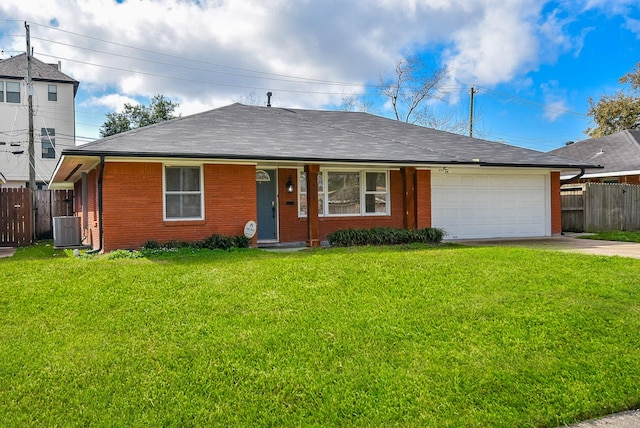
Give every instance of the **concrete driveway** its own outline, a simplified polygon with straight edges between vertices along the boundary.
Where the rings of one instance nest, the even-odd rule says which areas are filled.
[[[14,256],[12,255],[16,252],[16,248],[10,247],[0,247],[0,258],[9,257]]]
[[[518,238],[510,239],[490,239],[450,241],[465,245],[478,246],[505,246],[535,248],[588,254],[640,258],[640,243],[632,243],[612,241],[606,241],[586,239],[579,239],[576,234],[540,238],[534,238],[522,239]]]

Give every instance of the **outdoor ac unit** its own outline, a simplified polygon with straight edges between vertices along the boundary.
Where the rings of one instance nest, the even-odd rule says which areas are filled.
[[[53,217],[53,231],[54,247],[56,248],[73,247],[82,246],[81,237],[81,233],[80,218],[73,216],[65,216],[61,217]]]

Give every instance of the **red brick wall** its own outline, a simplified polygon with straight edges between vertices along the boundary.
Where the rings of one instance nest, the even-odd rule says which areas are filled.
[[[431,227],[431,170],[416,170],[416,213],[417,227],[420,228]]]
[[[562,231],[562,222],[561,220],[562,216],[561,211],[560,176],[560,172],[551,172],[550,177],[551,208],[551,235],[560,234]]]
[[[280,242],[303,242],[307,240],[307,227],[306,218],[298,218],[298,193],[299,189],[298,176],[298,169],[278,169],[278,200],[279,222],[279,238]],[[286,190],[286,185],[290,175],[294,186],[294,192],[290,194]],[[293,205],[287,204],[292,202]]]
[[[139,248],[148,240],[166,242],[170,240],[193,241],[202,239],[215,233],[225,235],[241,235],[247,221],[256,219],[256,200],[255,167],[238,165],[204,165],[204,220],[196,221],[164,221],[163,218],[162,163],[138,163],[110,162],[105,165],[103,184],[103,193],[104,251],[110,251],[121,248]],[[97,237],[97,233],[94,237],[94,248]]]

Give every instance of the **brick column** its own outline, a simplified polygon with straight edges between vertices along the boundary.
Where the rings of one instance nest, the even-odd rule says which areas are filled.
[[[403,227],[409,229],[415,229],[417,225],[416,218],[415,182],[416,176],[416,169],[413,167],[401,167],[401,173],[403,185]]]
[[[319,231],[318,202],[318,181],[319,165],[305,165],[307,192],[307,246],[312,247],[316,247],[320,246]]]
[[[431,227],[432,223],[431,210],[431,170],[418,170],[416,173],[416,212],[417,228],[422,228]]]

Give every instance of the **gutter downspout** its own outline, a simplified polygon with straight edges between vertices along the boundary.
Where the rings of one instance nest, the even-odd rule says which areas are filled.
[[[581,168],[581,171],[575,176],[567,179],[561,180],[560,179],[560,183],[561,185],[568,184],[582,177],[585,173],[585,168]]]
[[[103,248],[103,176],[105,161],[105,156],[100,154],[100,167],[97,184],[98,186],[98,195],[99,227],[99,248],[87,252],[87,254],[91,254],[100,253]]]

